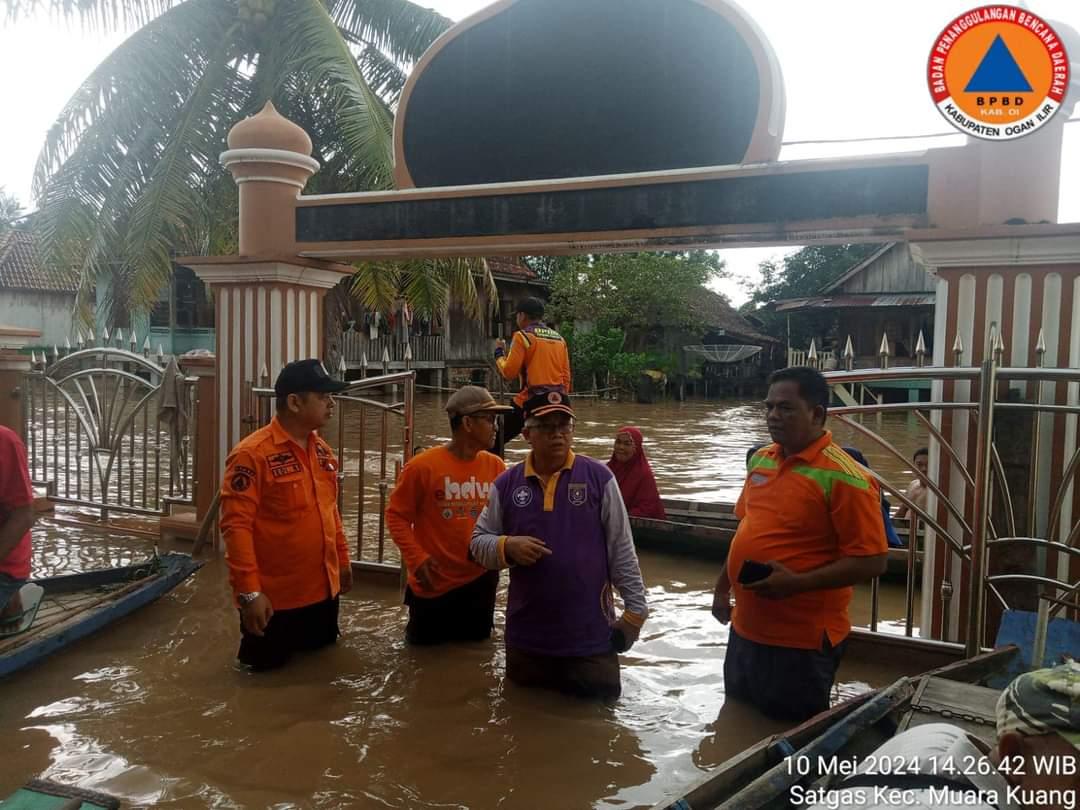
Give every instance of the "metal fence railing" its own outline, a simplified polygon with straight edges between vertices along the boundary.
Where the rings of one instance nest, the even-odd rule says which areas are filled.
[[[103,521],[113,512],[164,516],[172,504],[189,504],[193,501],[196,439],[198,420],[195,380],[184,376],[175,365],[169,369],[149,359],[149,345],[140,356],[133,350],[106,345],[33,356],[31,370],[24,378],[23,417],[32,482],[45,487],[50,500],[98,510]]]
[[[383,572],[398,572],[400,568],[396,547],[389,541],[384,517],[389,495],[402,467],[412,456],[415,419],[414,408],[416,371],[406,371],[352,381],[348,388],[335,396],[337,405],[335,419],[325,437],[334,447],[339,461],[338,484],[338,504],[346,530],[355,540],[354,564],[361,568]],[[261,425],[269,423],[273,413],[273,390],[269,388],[251,388],[249,410],[254,416],[251,422]]]
[[[939,597],[946,616],[955,598],[967,599],[967,610],[962,618],[967,655],[974,655],[986,641],[988,604],[1002,610],[1017,607],[1006,586],[1023,595],[1025,604],[1047,605],[1043,612],[1051,615],[1065,608],[1079,609],[1080,582],[1073,581],[1071,560],[1080,558],[1080,522],[1072,517],[1071,501],[1080,465],[1080,446],[1063,447],[1066,462],[1060,475],[1048,476],[1049,461],[1043,441],[1038,440],[1046,415],[1080,417],[1080,402],[1062,404],[1045,395],[1044,385],[1062,383],[1080,386],[1080,369],[1000,367],[1003,348],[992,326],[987,359],[977,366],[960,366],[961,348],[955,349],[956,366],[889,368],[886,355],[880,369],[836,371],[825,373],[830,384],[850,391],[856,385],[904,381],[966,383],[972,394],[959,398],[934,397],[936,401],[859,404],[831,408],[829,414],[903,462],[904,455],[856,417],[869,413],[913,413],[930,435],[931,471],[926,475],[914,472],[930,493],[925,509],[907,499],[904,486],[874,473],[889,497],[907,506],[913,516],[909,538],[925,531],[926,545],[940,541],[946,555]],[[1003,414],[1030,418],[1031,443],[1025,459],[1028,493],[1026,514],[1019,514],[994,427]],[[908,554],[905,632],[912,636],[917,555],[912,547]],[[941,426],[944,415],[967,423],[968,451],[959,452]],[[992,565],[992,558],[1022,548],[1035,550],[1023,564]],[[1052,487],[1049,521],[1036,520],[1039,490]],[[876,630],[878,610],[877,582],[872,588],[871,629]],[[956,484],[946,492],[938,483],[947,470]],[[958,560],[964,594],[958,593],[953,570]],[[933,576],[923,575],[923,585]]]

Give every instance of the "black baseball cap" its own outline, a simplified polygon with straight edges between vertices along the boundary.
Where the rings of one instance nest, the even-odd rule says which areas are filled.
[[[568,395],[560,391],[553,390],[534,395],[524,403],[523,410],[526,418],[539,417],[551,413],[562,413],[573,417],[574,413]]]
[[[317,359],[306,359],[287,363],[279,374],[274,385],[274,391],[277,396],[284,396],[296,393],[333,393],[341,391],[348,387],[347,383],[333,379],[329,374],[321,361]]]
[[[515,313],[523,313],[531,318],[538,319],[543,317],[545,309],[545,305],[543,301],[536,297],[526,297],[518,302]]]

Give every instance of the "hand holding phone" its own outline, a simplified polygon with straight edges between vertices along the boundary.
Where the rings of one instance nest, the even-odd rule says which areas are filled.
[[[762,580],[770,576],[773,571],[773,567],[767,564],[752,560],[745,560],[740,570],[738,576],[738,583],[744,585],[748,585]]]

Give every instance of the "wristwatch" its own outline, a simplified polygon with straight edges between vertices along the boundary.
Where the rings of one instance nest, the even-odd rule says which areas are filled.
[[[261,592],[255,591],[257,592],[242,593],[238,594],[237,598],[241,608],[252,603],[262,595]]]

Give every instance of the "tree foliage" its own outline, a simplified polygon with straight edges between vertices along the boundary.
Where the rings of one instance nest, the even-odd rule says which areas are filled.
[[[597,328],[616,327],[622,330],[631,346],[642,348],[648,345],[648,335],[658,329],[669,327],[690,327],[696,322],[690,305],[707,283],[727,275],[724,265],[714,252],[697,251],[689,253],[641,254],[613,254],[575,259],[552,279],[551,311],[558,321],[589,322]]]
[[[171,275],[173,255],[234,251],[237,189],[218,161],[230,127],[243,117],[257,112],[267,100],[309,133],[321,168],[306,188],[313,194],[385,188],[392,186],[392,112],[410,67],[452,21],[409,0],[13,0],[7,5],[10,18],[18,19],[43,8],[103,31],[137,29],[82,82],[49,130],[36,166],[34,188],[41,215],[34,220],[43,264],[77,268],[85,294],[102,275],[123,281],[112,285],[115,310],[148,310]],[[430,266],[436,278],[423,294],[460,287],[476,301],[476,284],[458,285],[459,267]],[[407,269],[392,268],[385,271],[390,279],[415,279]],[[399,293],[409,296],[417,285],[408,283]]]
[[[751,294],[748,302],[742,309],[744,313],[753,313],[763,324],[766,331],[781,340],[787,340],[790,321],[790,345],[802,348],[808,345],[811,338],[828,333],[835,323],[835,316],[828,310],[804,313],[778,313],[766,307],[770,302],[818,295],[846,272],[880,248],[877,244],[856,244],[852,245],[818,245],[806,247],[778,262],[766,261],[758,265],[762,280],[750,288]]]
[[[674,373],[679,365],[658,341],[666,330],[692,329],[697,324],[692,305],[707,283],[727,275],[723,262],[713,253],[699,251],[689,253],[642,254],[614,254],[561,260],[552,263],[550,279],[552,294],[549,310],[552,319],[558,322],[568,341],[577,385],[589,387],[594,383],[602,387],[608,382],[620,385],[633,385],[642,371],[648,368],[658,368],[669,374]]]
[[[4,187],[0,186],[0,235],[12,227],[13,224],[22,217],[23,209],[21,204],[15,195],[7,193]]]

